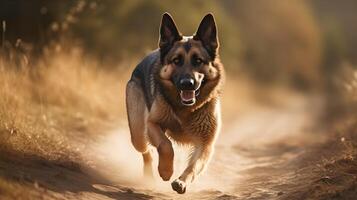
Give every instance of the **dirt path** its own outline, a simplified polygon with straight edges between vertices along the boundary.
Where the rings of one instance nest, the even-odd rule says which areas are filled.
[[[22,188],[18,191],[27,191],[26,197],[42,199],[268,199],[287,198],[295,188],[300,186],[309,174],[306,170],[307,163],[300,158],[306,154],[306,149],[318,141],[322,141],[321,136],[313,129],[319,113],[319,107],[313,103],[316,99],[296,96],[292,99],[285,99],[275,106],[252,106],[240,111],[240,117],[224,125],[223,130],[217,142],[214,155],[206,172],[192,184],[184,195],[178,195],[171,189],[170,182],[164,182],[157,177],[154,183],[141,178],[142,163],[140,154],[135,151],[131,144],[127,127],[125,120],[114,129],[104,133],[97,139],[81,138],[81,145],[86,147],[81,151],[84,162],[51,161],[31,155],[23,155],[18,159],[12,159],[0,158],[0,175],[16,185],[10,190]],[[181,147],[175,147],[175,171],[172,178],[176,178],[184,168],[187,158],[187,150]],[[0,198],[6,191],[7,186],[0,183]],[[10,199],[23,199],[25,196],[9,196],[3,195]],[[305,170],[304,176],[300,174],[301,170]],[[154,163],[158,162],[156,157]]]
[[[102,155],[107,155],[107,159],[103,159],[101,164],[96,163],[101,175],[114,182],[110,185],[95,185],[98,189],[104,192],[115,190],[119,191],[123,185],[132,189],[137,193],[149,195],[149,198],[160,199],[273,199],[282,197],[298,184],[293,182],[299,177],[298,171],[302,164],[299,157],[305,153],[306,148],[318,141],[322,141],[321,135],[312,132],[313,125],[317,119],[317,112],[313,111],[311,102],[303,98],[278,107],[257,107],[247,113],[230,126],[224,128],[217,143],[215,153],[207,171],[192,184],[185,195],[179,195],[170,189],[170,182],[163,182],[158,177],[154,183],[141,180],[140,174],[142,165],[139,154],[131,147],[126,128],[115,130],[97,144],[94,151]],[[173,178],[177,177],[184,168],[186,159],[187,151],[181,147],[175,147],[175,172]]]

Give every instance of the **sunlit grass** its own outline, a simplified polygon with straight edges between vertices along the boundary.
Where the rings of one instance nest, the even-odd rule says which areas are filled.
[[[94,124],[104,124],[119,120],[125,112],[124,108],[124,83],[128,75],[125,71],[118,72],[114,70],[110,73],[106,72],[100,64],[84,55],[77,49],[68,49],[66,50],[53,50],[49,51],[35,63],[25,64],[21,66],[16,66],[15,58],[4,57],[0,58],[0,134],[0,150],[10,152],[32,154],[43,156],[49,159],[57,159],[68,156],[66,151],[75,152],[79,147],[71,146],[71,139],[83,137],[83,133],[79,134],[80,130],[85,129],[85,134],[101,134],[94,131],[98,128]]]

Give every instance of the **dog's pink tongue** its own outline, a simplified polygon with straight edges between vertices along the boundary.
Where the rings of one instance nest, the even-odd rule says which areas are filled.
[[[181,94],[181,99],[185,101],[189,101],[194,99],[195,97],[195,91],[193,90],[182,90],[180,96]]]

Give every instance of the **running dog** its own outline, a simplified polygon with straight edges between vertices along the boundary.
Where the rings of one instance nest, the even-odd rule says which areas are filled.
[[[187,167],[180,176],[171,183],[173,190],[180,194],[185,193],[187,186],[204,170],[212,155],[216,138],[219,134],[221,121],[220,104],[220,96],[224,79],[224,70],[218,55],[218,49],[219,45],[215,20],[212,14],[207,14],[201,22],[194,36],[183,36],[178,30],[170,14],[166,13],[162,16],[160,29],[159,48],[148,55],[137,65],[126,87],[126,102],[128,119],[132,143],[136,150],[142,153],[144,164],[144,175],[152,177],[152,154],[150,150],[152,146],[156,148],[159,156],[158,170],[161,178],[165,181],[169,181],[173,173],[174,153],[172,141],[192,147],[192,152]]]

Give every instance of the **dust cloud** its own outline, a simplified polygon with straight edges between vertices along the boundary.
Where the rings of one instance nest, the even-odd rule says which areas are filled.
[[[316,141],[323,141],[322,137],[315,128],[322,112],[323,102],[318,96],[307,96],[294,91],[279,90],[269,93],[270,104],[256,101],[252,94],[241,94],[246,97],[240,101],[241,106],[238,111],[223,106],[223,128],[217,141],[214,154],[206,171],[189,186],[187,197],[202,197],[199,195],[217,194],[236,195],[239,190],[238,185],[244,185],[247,175],[252,176],[252,172],[246,172],[264,166],[273,166],[277,163],[292,159],[298,155],[299,151],[295,151],[297,147]],[[170,182],[165,182],[160,179],[157,170],[157,152],[152,148],[154,158],[153,165],[155,181],[142,179],[142,157],[131,144],[129,131],[125,119],[117,128],[104,135],[102,140],[97,142],[93,148],[99,160],[95,161],[99,172],[115,184],[131,187],[151,194],[176,195],[171,189]],[[179,176],[186,165],[190,149],[186,147],[175,144],[175,169],[171,181]],[[234,120],[225,118],[226,113],[229,117],[229,112],[237,112],[237,116]]]

